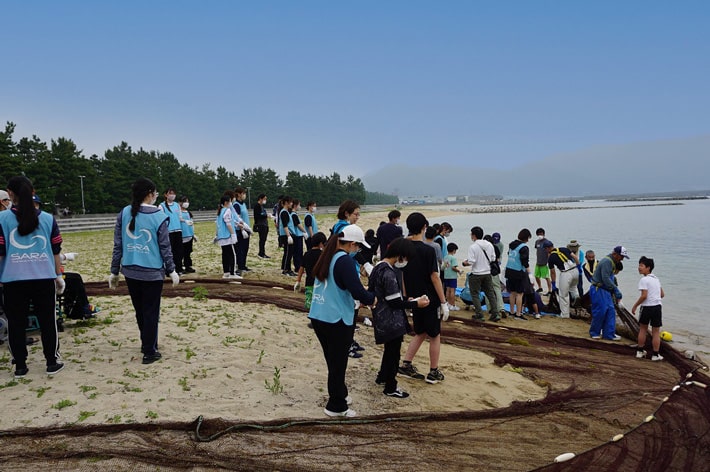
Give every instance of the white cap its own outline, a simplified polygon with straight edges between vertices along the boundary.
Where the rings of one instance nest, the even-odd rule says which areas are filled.
[[[356,242],[361,244],[367,248],[370,248],[370,246],[365,240],[364,234],[361,228],[356,225],[351,224],[344,227],[341,231],[342,236],[340,236],[338,240],[352,242]]]
[[[9,199],[9,194],[4,190],[0,190],[0,200],[4,200]]]

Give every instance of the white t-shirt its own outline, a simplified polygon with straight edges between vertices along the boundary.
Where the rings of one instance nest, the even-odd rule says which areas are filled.
[[[491,262],[495,260],[495,251],[492,244],[485,240],[477,240],[469,247],[467,260],[471,263],[471,274],[480,275],[490,274],[490,260]],[[488,260],[486,257],[487,254]]]
[[[661,284],[659,279],[653,274],[648,274],[640,279],[638,286],[639,290],[646,290],[647,294],[646,299],[641,304],[641,306],[653,306],[662,305],[661,290]]]

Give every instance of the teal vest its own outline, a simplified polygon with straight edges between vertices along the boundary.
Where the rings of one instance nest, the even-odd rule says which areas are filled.
[[[520,251],[525,245],[521,243],[514,249],[508,251],[508,259],[506,267],[516,271],[521,271],[525,270],[521,262],[520,255]]]
[[[189,211],[183,209],[181,213],[183,221],[181,223],[181,228],[183,237],[190,237],[194,236],[194,226],[187,224],[188,221],[192,221],[190,216]]]
[[[296,224],[295,224],[293,219],[296,214],[295,212],[290,212],[290,225],[289,229],[291,229],[291,227],[293,227],[292,232],[294,236],[300,237],[304,235],[304,234]]]
[[[314,214],[309,212],[306,212],[306,216],[310,216],[311,217],[312,225],[311,224],[312,229],[312,233],[314,234],[319,231],[318,230],[318,224],[316,218]],[[304,219],[304,226],[307,231],[308,227],[305,224],[305,217]]]
[[[347,326],[352,326],[354,322],[354,300],[349,291],[341,289],[336,283],[333,277],[333,271],[336,261],[341,257],[346,255],[344,251],[339,251],[334,255],[329,267],[328,275],[326,281],[321,281],[316,278],[314,284],[311,306],[309,314],[309,318],[314,319],[328,323],[334,324],[342,320]]]
[[[289,219],[288,226],[287,226],[291,234],[295,235],[295,231],[292,218],[289,211],[285,209],[283,209],[279,212],[278,219],[278,226],[279,236],[284,236],[286,235],[281,218],[281,215],[285,212],[289,215]]]
[[[26,280],[34,280],[53,279],[57,277],[54,256],[52,250],[51,237],[54,219],[51,215],[45,212],[40,212],[38,216],[39,220],[39,225],[32,233],[22,236],[17,231],[18,225],[16,214],[10,210],[0,212],[0,223],[2,227],[5,239],[6,255],[3,259],[0,279],[2,283]]]
[[[216,220],[216,235],[217,239],[229,239],[231,235],[228,225],[224,222],[224,213],[231,210],[227,208],[222,208]]]
[[[167,217],[163,211],[159,211],[152,213],[146,213],[138,212],[135,218],[135,228],[132,232],[129,229],[131,218],[131,206],[129,205],[122,210],[122,266],[136,266],[154,269],[159,269],[163,267],[164,262],[160,253],[157,232],[161,225],[166,221]]]
[[[175,201],[170,204],[166,202],[162,202],[160,205],[166,214],[169,218],[168,229],[169,232],[181,231],[181,224],[180,219],[181,209],[179,204]]]

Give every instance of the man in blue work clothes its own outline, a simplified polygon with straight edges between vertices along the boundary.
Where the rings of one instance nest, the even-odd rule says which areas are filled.
[[[590,293],[592,308],[592,318],[589,332],[592,339],[602,339],[617,341],[621,339],[615,332],[616,314],[614,299],[621,300],[622,294],[614,282],[614,270],[618,262],[629,258],[627,251],[623,246],[616,246],[611,253],[599,261],[592,277],[592,285],[590,289]]]

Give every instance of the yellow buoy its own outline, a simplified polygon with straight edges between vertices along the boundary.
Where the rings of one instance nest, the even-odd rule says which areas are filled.
[[[660,334],[660,338],[664,341],[668,342],[672,341],[672,335],[670,332],[666,331],[662,331]]]

